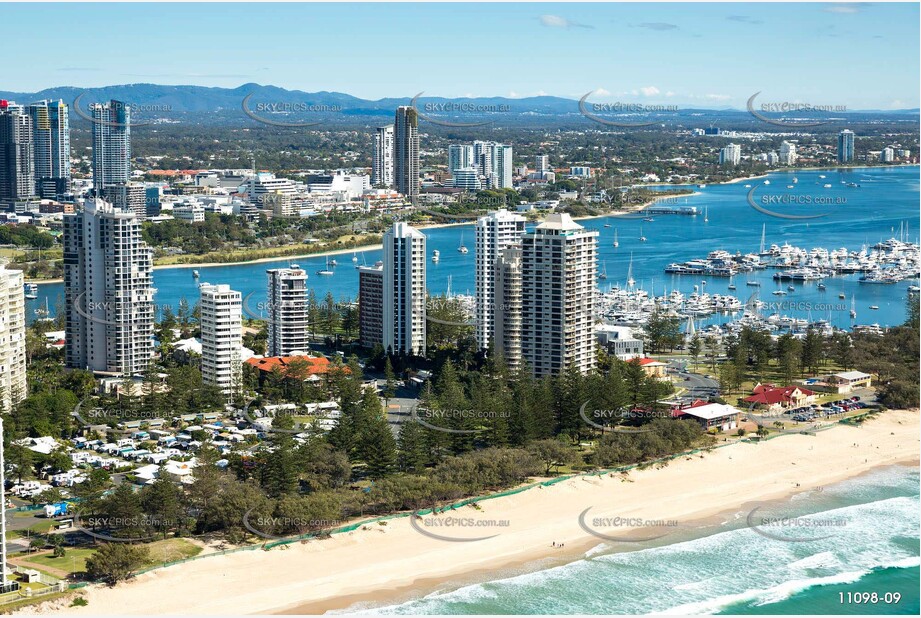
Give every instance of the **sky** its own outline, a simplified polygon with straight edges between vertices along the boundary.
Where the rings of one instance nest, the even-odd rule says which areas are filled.
[[[250,82],[306,91],[337,91],[368,99],[412,96],[423,90],[427,96],[531,96],[545,94],[574,98],[593,92],[590,102],[609,101],[742,109],[751,95],[760,91],[759,101],[845,106],[847,110],[919,107],[919,5],[915,3],[667,3],[578,4],[572,3],[458,4],[0,4],[4,44],[0,90],[29,93],[56,86],[94,87],[132,83],[185,84],[231,88]]]

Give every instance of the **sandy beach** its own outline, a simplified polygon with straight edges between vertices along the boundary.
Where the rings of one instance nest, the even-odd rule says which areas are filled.
[[[89,606],[79,608],[41,606],[27,611],[100,615],[133,614],[182,614],[321,613],[330,609],[349,607],[357,601],[381,603],[488,577],[504,569],[521,568],[540,560],[564,561],[578,558],[584,551],[603,542],[579,517],[590,508],[589,524],[596,517],[620,517],[674,521],[687,526],[722,513],[732,512],[843,480],[881,466],[897,464],[919,465],[918,411],[889,411],[860,426],[838,426],[814,435],[787,435],[760,443],[743,442],[674,460],[668,466],[631,471],[628,475],[577,476],[555,484],[480,502],[478,508],[462,507],[452,513],[418,519],[406,517],[368,526],[324,540],[293,544],[268,551],[258,550],[205,558],[149,572],[114,587],[94,585],[83,590]],[[603,532],[620,538],[651,535],[647,526],[625,526]]]

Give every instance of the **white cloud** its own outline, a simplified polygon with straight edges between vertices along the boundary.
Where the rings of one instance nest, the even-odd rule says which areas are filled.
[[[643,87],[639,89],[641,94],[644,96],[652,96],[656,95],[660,93],[660,91],[657,87],[653,86],[646,86],[648,87]]]
[[[564,17],[553,15],[541,15],[539,19],[542,25],[546,27],[561,28],[567,29],[572,28],[581,28],[592,29],[593,26],[583,24],[572,21]]]
[[[599,88],[594,91],[594,94],[598,96],[610,96],[611,92],[603,88]]]

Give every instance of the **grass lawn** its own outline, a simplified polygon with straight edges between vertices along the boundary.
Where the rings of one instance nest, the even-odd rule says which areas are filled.
[[[146,545],[150,552],[150,557],[149,564],[154,565],[165,563],[192,557],[198,555],[202,550],[202,548],[186,539],[178,538],[168,539],[153,542]]]
[[[55,558],[50,554],[38,556],[28,557],[27,560],[32,563],[49,567],[70,573],[77,573],[85,571],[86,567],[86,559],[95,553],[96,549],[74,548],[66,548],[65,556],[59,558]]]

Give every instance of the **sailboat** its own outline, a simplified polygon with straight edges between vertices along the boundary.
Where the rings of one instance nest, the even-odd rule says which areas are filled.
[[[857,315],[855,302],[855,298],[852,294],[852,299],[850,312],[849,313],[851,319],[856,318]]]
[[[326,265],[325,269],[318,270],[315,274],[322,276],[330,276],[335,273],[330,269],[330,264],[328,256],[326,259]]]
[[[704,212],[704,222],[708,222],[709,221],[708,214],[708,207],[705,207]]]
[[[48,303],[48,297],[45,298],[45,303],[44,307],[39,307],[34,310],[35,315],[42,319],[46,319],[50,316],[50,311]]]
[[[761,237],[760,244],[759,255],[765,255],[765,248],[766,228],[766,224],[763,224]]]
[[[616,249],[619,245],[619,244],[617,231],[615,228],[613,245]]]
[[[463,233],[461,233],[460,239],[460,243],[457,249],[459,253],[466,254],[468,253],[468,249],[463,243]]]
[[[597,277],[601,280],[605,280],[607,279],[606,266],[606,261],[603,265],[602,272]]]
[[[432,256],[431,258],[433,263],[438,263],[440,260],[440,251],[436,249],[432,251]]]
[[[639,240],[642,242],[646,242],[647,240],[647,239],[643,234],[642,230],[642,226],[640,226],[640,235]]]
[[[632,270],[632,266],[633,258],[632,251],[631,253],[630,260],[628,268],[627,278],[627,282],[628,288],[632,289],[636,283],[633,277]]]
[[[730,275],[728,289],[731,290],[737,290],[736,286],[733,282],[733,275]]]
[[[356,252],[353,252],[352,262],[356,264],[359,260]]]

